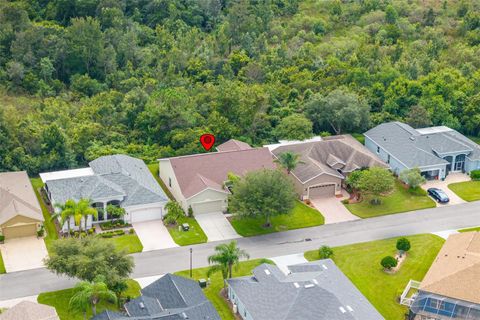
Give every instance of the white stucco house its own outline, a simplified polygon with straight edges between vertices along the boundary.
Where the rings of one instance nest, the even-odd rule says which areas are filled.
[[[168,198],[142,160],[125,155],[112,155],[98,158],[89,163],[89,167],[85,168],[45,173],[39,175],[45,184],[44,188],[52,204],[63,204],[70,199],[77,201],[83,198],[89,199],[98,211],[98,221],[89,216],[86,222],[86,229],[90,228],[93,224],[111,220],[106,211],[106,207],[110,204],[120,206],[126,210],[125,221],[130,223],[161,219],[164,213],[164,206],[168,202]],[[72,230],[78,230],[79,226],[75,226],[72,218],[70,225]],[[64,224],[63,231],[67,231],[67,223]]]

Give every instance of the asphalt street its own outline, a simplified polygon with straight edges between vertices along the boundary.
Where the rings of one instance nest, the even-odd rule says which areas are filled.
[[[480,225],[480,202],[469,203],[435,208],[354,221],[345,222],[289,231],[254,237],[237,239],[239,246],[250,254],[250,258],[265,258],[298,253],[318,248],[322,245],[337,246],[407,235],[435,232],[463,228]],[[74,285],[76,280],[58,276],[43,268],[0,275],[0,300],[4,300],[38,294],[42,292],[68,288]],[[188,269],[190,264],[189,246],[133,254],[136,266],[132,278],[138,278],[156,275]],[[212,254],[214,247],[222,242],[212,242],[193,246],[193,268],[208,266],[207,257]]]

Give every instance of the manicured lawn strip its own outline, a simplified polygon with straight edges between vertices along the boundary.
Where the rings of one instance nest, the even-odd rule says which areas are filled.
[[[82,313],[69,310],[69,301],[73,294],[73,288],[51,292],[41,293],[37,299],[38,303],[49,305],[55,307],[58,314],[61,320],[83,320],[84,318]],[[140,285],[135,281],[130,279],[128,282],[129,287],[123,294],[124,297],[130,297],[134,298],[140,296]],[[117,304],[102,302],[97,305],[97,313],[100,313],[107,309],[114,311],[118,311]],[[91,308],[87,308],[87,318],[92,317],[92,313]]]
[[[99,237],[100,239],[114,243],[115,246],[120,250],[125,250],[128,254],[133,253],[140,252],[143,250],[143,246],[138,237],[136,234],[126,234],[124,235],[111,238],[103,238]]]
[[[465,232],[477,231],[480,231],[480,227],[474,227],[472,228],[468,228],[459,230],[457,231],[462,233]]]
[[[358,141],[363,145],[365,141],[365,136],[363,134],[355,133],[350,134]]]
[[[265,220],[264,218],[231,218],[231,224],[238,234],[245,237],[271,233],[281,231],[317,226],[324,224],[324,218],[319,211],[310,207],[299,201],[297,201],[294,208],[290,214],[285,214],[273,217],[271,220],[272,226],[268,228],[263,227]]]
[[[454,192],[461,198],[466,201],[475,201],[480,200],[480,181],[464,181],[466,182],[461,182],[449,184],[448,188]]]
[[[44,219],[44,224],[46,235],[44,239],[46,247],[49,252],[51,251],[51,246],[53,241],[58,239],[58,236],[54,222],[51,219],[51,215],[40,194],[38,189],[42,187],[44,182],[39,178],[31,178],[30,180],[34,189],[36,195],[41,207]]]
[[[0,253],[0,274],[6,273],[6,269],[4,264],[3,259]]]
[[[203,230],[195,219],[186,216],[180,218],[177,222],[176,226],[167,227],[170,234],[173,239],[178,245],[183,246],[195,244],[203,243],[207,242],[207,237]],[[186,231],[179,231],[179,225],[182,225],[184,223],[188,223],[190,226],[190,230]]]
[[[163,190],[169,198],[174,200],[175,199],[173,195],[169,190],[167,187],[159,177],[159,166],[158,162],[156,163],[149,164],[147,165],[150,171]]]
[[[223,281],[221,273],[215,273],[210,276],[211,284],[206,288],[204,290],[205,295],[211,302],[219,314],[222,320],[236,320],[230,308],[225,300],[221,295],[221,290],[223,287]],[[242,261],[236,271],[234,267],[233,277],[246,276],[251,274],[254,268],[263,263],[275,264],[273,262],[265,259],[254,259],[256,260]],[[194,280],[203,279],[208,279],[207,272],[209,268],[205,266],[205,268],[194,269],[192,273]],[[189,270],[186,270],[175,273],[175,274],[189,278]]]
[[[380,196],[381,204],[375,205],[370,203],[371,197],[368,196],[364,198],[362,202],[351,204],[346,204],[347,209],[353,214],[358,216],[361,218],[366,218],[416,210],[436,207],[435,202],[426,195],[415,195],[411,193],[401,185],[401,183],[397,181],[395,185],[395,191],[387,196]]]
[[[425,234],[406,237],[410,240],[412,246],[406,261],[402,265],[400,270],[394,274],[386,274],[382,269],[380,262],[382,258],[388,255],[394,255],[396,251],[395,247],[397,238],[363,243],[333,248],[334,254],[333,260],[342,271],[367,298],[386,319],[393,320],[405,319],[404,315],[407,311],[406,307],[400,305],[396,300],[411,279],[421,281],[431,265],[444,242],[442,238],[429,234]],[[305,258],[310,261],[319,259],[317,250],[305,252]]]

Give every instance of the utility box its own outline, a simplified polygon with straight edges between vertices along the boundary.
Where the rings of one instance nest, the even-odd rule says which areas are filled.
[[[182,226],[183,231],[187,231],[191,228],[190,227],[188,223],[183,223]]]
[[[207,286],[207,281],[204,279],[199,279],[198,282],[201,288],[206,288]]]

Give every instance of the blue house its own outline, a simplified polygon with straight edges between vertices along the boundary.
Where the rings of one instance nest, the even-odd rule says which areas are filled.
[[[410,306],[409,320],[425,320],[462,319],[467,320],[480,319],[480,232],[469,232],[452,235],[447,240],[421,283],[410,281],[401,298],[401,303]],[[419,289],[412,297],[407,298],[407,294],[414,289]]]
[[[451,172],[459,172],[468,173],[473,170],[480,169],[480,146],[455,130],[444,126],[416,129],[406,124],[399,122],[389,122],[377,126],[364,133],[365,139],[365,146],[371,151],[375,153],[390,166],[393,172],[397,174],[406,169],[419,168],[423,176],[429,179],[443,179]]]

